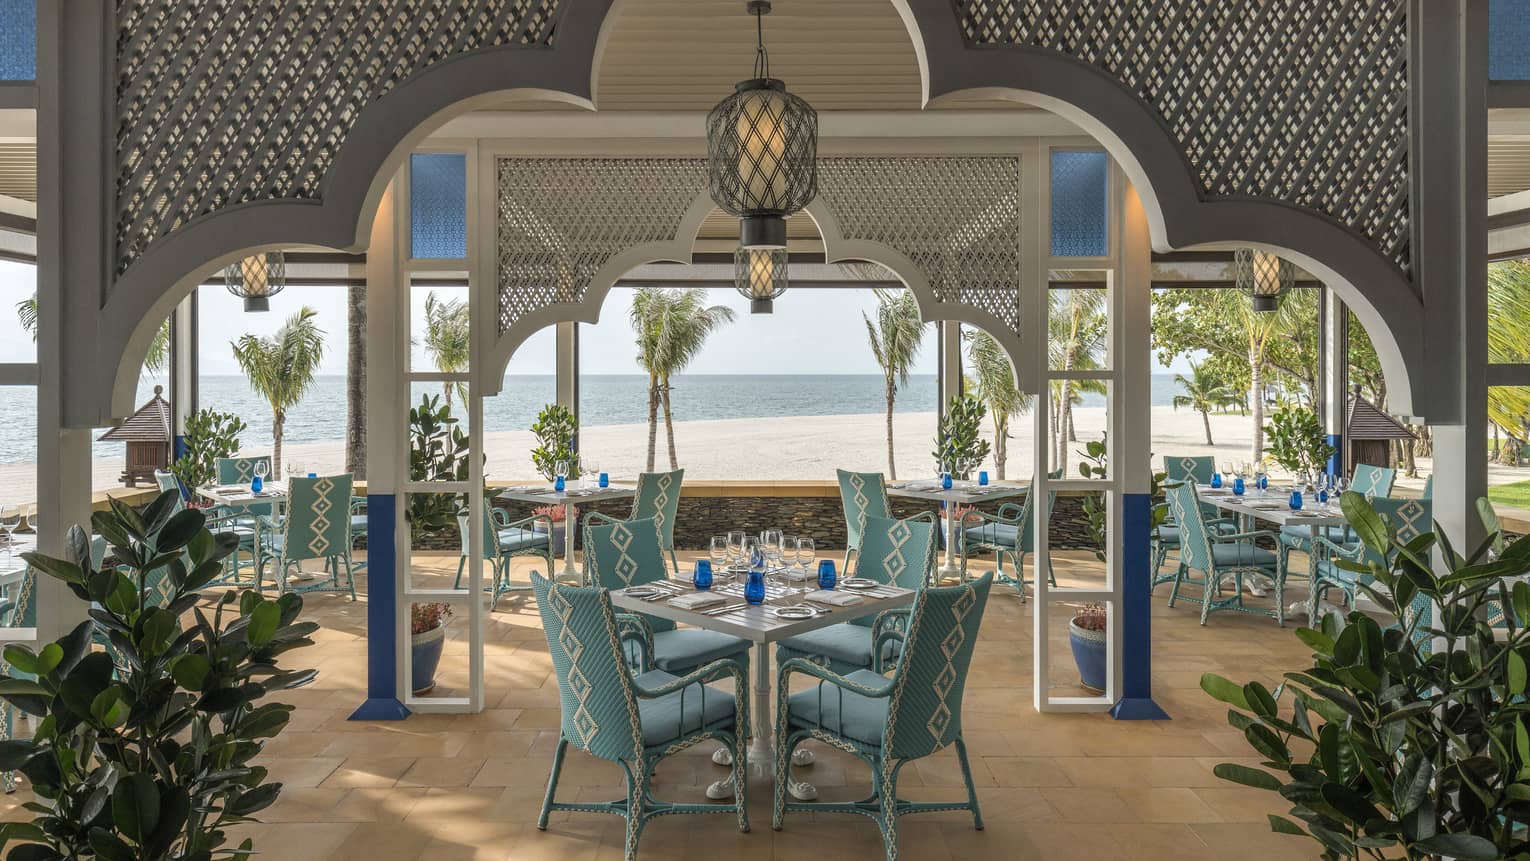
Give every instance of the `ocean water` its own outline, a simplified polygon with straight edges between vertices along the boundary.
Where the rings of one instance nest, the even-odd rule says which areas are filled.
[[[675,378],[671,396],[675,421],[882,413],[884,409],[882,377],[875,375],[689,375]],[[580,419],[585,426],[645,423],[647,418],[647,378],[639,375],[584,375],[580,381]],[[342,376],[319,376],[305,399],[288,413],[285,442],[295,444],[339,440],[344,428],[345,380]],[[527,430],[542,407],[554,399],[554,378],[550,375],[507,375],[501,394],[484,402],[484,423],[490,431]],[[248,444],[270,444],[271,410],[240,375],[201,377],[200,405],[239,415],[249,425],[242,438]],[[0,463],[35,463],[35,392],[30,388],[0,387]],[[900,391],[894,407],[897,412],[934,412],[938,407],[935,375],[915,375]],[[1172,374],[1153,375],[1151,404],[1168,406],[1176,390]],[[96,443],[95,457],[121,458],[122,444]],[[415,384],[412,402],[418,403],[423,394],[441,394],[439,384]],[[155,385],[165,381],[146,377],[141,381],[138,403],[148,400]],[[1103,406],[1103,397],[1085,394],[1083,406]],[[465,421],[465,412],[459,403],[454,412]]]

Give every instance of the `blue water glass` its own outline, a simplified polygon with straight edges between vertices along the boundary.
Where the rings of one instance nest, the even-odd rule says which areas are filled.
[[[745,600],[750,604],[758,605],[764,602],[766,594],[764,575],[763,571],[754,570],[749,572],[744,591]]]
[[[1261,491],[1267,490],[1268,486],[1268,478],[1264,475],[1260,475],[1257,480],[1258,486]]]
[[[834,560],[830,559],[824,559],[819,562],[817,582],[820,589],[827,590],[833,590],[837,583],[837,579]]]
[[[609,487],[609,475],[605,472],[600,472],[598,478],[598,487],[605,488]]]
[[[704,591],[710,589],[713,583],[713,574],[710,560],[704,559],[698,559],[695,563],[693,578],[693,584],[697,590]]]
[[[554,483],[554,490],[559,493],[563,493],[566,488],[566,483],[563,476],[556,476]]]
[[[1245,492],[1245,484],[1242,477],[1235,477],[1233,484],[1233,492],[1235,496],[1242,496]]]
[[[1293,490],[1290,495],[1289,502],[1289,507],[1294,511],[1301,510],[1303,503],[1303,493],[1299,490]]]
[[[1221,473],[1219,472],[1213,474],[1210,483],[1210,488],[1221,488],[1223,484]]]
[[[1325,488],[1320,490],[1317,495],[1319,502],[1325,505],[1328,503],[1329,497],[1328,490]]]
[[[312,471],[307,473],[307,477],[311,479],[317,478],[317,473]]]
[[[953,485],[953,480],[951,474],[947,472],[942,474],[941,484],[943,489],[950,490]]]
[[[258,494],[262,492],[263,488],[263,481],[261,476],[256,475],[252,478],[251,485],[251,489],[252,493]]]
[[[980,486],[987,486],[989,483],[989,477],[988,473],[985,469],[984,471],[979,471],[978,478],[978,482]]]

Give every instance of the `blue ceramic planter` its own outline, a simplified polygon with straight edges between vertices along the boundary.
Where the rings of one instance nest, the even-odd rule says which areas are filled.
[[[411,645],[411,691],[417,695],[427,693],[433,689],[435,682],[434,677],[441,658],[445,640],[446,627],[443,625],[430,631],[412,636]]]
[[[1103,691],[1106,686],[1106,649],[1105,632],[1088,630],[1080,627],[1069,621],[1070,646],[1079,672],[1082,686],[1098,691]]]

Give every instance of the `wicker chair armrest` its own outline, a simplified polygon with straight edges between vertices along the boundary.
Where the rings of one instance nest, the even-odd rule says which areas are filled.
[[[508,521],[502,524],[500,528],[534,529],[535,525],[541,523],[549,536],[553,530],[553,520],[546,514],[535,514],[513,521]]]
[[[363,513],[367,510],[368,499],[364,496],[353,496],[351,497],[350,508],[351,515]]]
[[[911,520],[916,520],[928,522],[939,528],[939,518],[931,511],[925,510],[906,519]]]
[[[695,669],[681,677],[654,687],[646,687],[634,682],[634,688],[638,697],[648,699],[660,697],[683,689],[693,684],[704,684],[730,677],[735,681],[735,697],[748,697],[747,668],[740,662],[731,658],[721,658]]]
[[[654,637],[651,625],[642,615],[630,613],[615,613],[614,617],[618,641],[624,643],[630,641],[636,644],[641,655],[638,662],[639,672],[649,672],[653,667]]]
[[[1279,534],[1270,530],[1253,530],[1246,532],[1218,535],[1208,533],[1208,537],[1217,543],[1238,542],[1261,537],[1268,538],[1278,542]]]
[[[1315,537],[1314,550],[1322,548],[1330,558],[1339,558],[1357,562],[1362,558],[1365,548],[1363,544],[1358,544],[1353,547],[1347,547],[1335,542],[1325,535],[1319,535]]]
[[[889,697],[893,690],[893,680],[888,679],[885,684],[874,687],[852,680],[827,668],[814,663],[805,658],[793,658],[781,664],[778,670],[778,691],[789,691],[787,684],[790,673],[800,673],[831,684],[844,690],[874,698],[882,698]]]
[[[883,658],[883,645],[889,642],[905,640],[907,636],[907,625],[913,608],[897,608],[879,613],[872,626],[872,651],[873,671],[879,674],[884,673]]]

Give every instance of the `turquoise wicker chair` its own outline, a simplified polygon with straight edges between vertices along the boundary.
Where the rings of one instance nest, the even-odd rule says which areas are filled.
[[[795,659],[808,660],[842,674],[875,667],[897,656],[896,642],[881,639],[883,632],[902,621],[898,613],[866,616],[780,640],[776,649],[777,663]],[[897,520],[867,516],[864,527],[862,548],[857,564],[856,575],[916,591],[924,588],[933,564],[935,525],[925,520]],[[877,655],[874,643],[883,647]]]
[[[1171,456],[1165,455],[1163,461],[1166,482],[1188,482],[1209,486],[1216,472],[1213,456]],[[1151,543],[1154,556],[1154,571],[1152,588],[1173,581],[1173,576],[1165,576],[1161,573],[1169,552],[1178,549],[1180,541],[1180,533],[1171,516],[1154,529]],[[1234,519],[1224,515],[1214,506],[1203,501],[1200,506],[1205,524],[1218,533],[1229,534],[1238,531]]]
[[[1491,502],[1486,497],[1478,499],[1476,506],[1487,536],[1491,539],[1490,549],[1494,557],[1501,557],[1509,544],[1505,539],[1502,525]],[[1487,621],[1493,628],[1507,628],[1504,606],[1499,600],[1494,599],[1487,602]],[[1518,626],[1523,627],[1526,620],[1516,619]],[[1521,579],[1530,572],[1528,571],[1511,579]]]
[[[1257,546],[1254,541],[1261,537],[1276,541],[1276,533],[1264,529],[1242,533],[1220,534],[1209,527],[1203,518],[1195,485],[1188,483],[1168,485],[1166,491],[1170,510],[1178,525],[1180,533],[1179,558],[1168,603],[1171,609],[1179,598],[1180,586],[1186,582],[1201,584],[1202,593],[1199,599],[1186,597],[1185,600],[1201,604],[1200,624],[1205,625],[1211,612],[1226,609],[1270,615],[1283,627],[1284,623],[1284,602],[1285,570],[1277,553]],[[1275,608],[1273,612],[1246,607],[1243,602],[1243,580],[1245,574],[1260,574],[1270,577],[1274,582]],[[1219,598],[1223,586],[1230,577],[1235,594],[1228,598]],[[1202,578],[1190,577],[1190,571],[1201,571]]]
[[[510,583],[511,560],[518,556],[534,556],[544,560],[548,574],[554,570],[551,535],[553,527],[552,520],[544,515],[535,515],[512,522],[502,509],[495,508],[485,501],[482,527],[483,547],[483,559],[491,563],[492,578],[483,589],[492,595],[491,611],[503,595],[511,592],[529,590],[529,586],[517,586]],[[463,512],[457,515],[461,552],[453,588],[460,589],[466,565],[469,559],[467,514]],[[545,529],[539,533],[533,527],[540,522]]]
[[[1372,499],[1390,497],[1396,474],[1396,469],[1361,464],[1355,465],[1348,489]]]
[[[986,550],[996,553],[996,581],[1017,589],[1023,603],[1026,596],[1025,588],[1024,565],[1026,556],[1035,552],[1034,523],[1032,516],[1032,495],[1028,493],[1022,503],[1005,503],[993,514],[973,510],[963,519],[964,551],[962,561],[962,580],[966,580],[967,557],[975,550]],[[1056,587],[1056,578],[1049,553],[1046,561],[1049,584]],[[1047,516],[1050,520],[1056,501],[1056,492],[1048,492]],[[1013,578],[1005,572],[1003,565],[1006,554],[1012,559],[1015,572]]]
[[[1176,456],[1164,455],[1163,460],[1166,480],[1170,482],[1190,482],[1205,485],[1210,484],[1216,472],[1214,456]]]
[[[681,677],[657,669],[634,676],[625,664],[617,634],[617,619],[605,589],[558,585],[533,572],[531,579],[561,695],[561,727],[538,829],[545,830],[551,810],[617,814],[626,820],[624,858],[634,860],[641,834],[648,821],[660,815],[735,812],[740,830],[748,832],[745,734],[748,712],[747,667],[729,659],[715,660]],[[735,799],[732,805],[663,802],[653,797],[650,783],[659,761],[708,740],[722,741],[732,755]],[[604,803],[561,803],[554,800],[566,749],[570,744],[600,759],[620,764],[625,776],[626,798]],[[732,679],[734,694],[706,686],[709,682]]]
[[[1349,489],[1372,499],[1390,496],[1396,474],[1396,469],[1360,464],[1354,467]],[[1282,555],[1287,558],[1293,549],[1307,553],[1311,564],[1309,576],[1315,571],[1320,553],[1315,553],[1311,540],[1311,530],[1306,527],[1289,525],[1281,528]],[[1359,542],[1358,537],[1346,526],[1342,531],[1330,528],[1325,536],[1330,544],[1341,543],[1351,552]],[[1424,498],[1428,499],[1432,494],[1432,477],[1426,485]]]
[[[263,533],[276,530],[273,505],[266,504],[241,508],[221,507],[215,510],[215,517],[228,520],[228,527],[240,535],[239,551],[246,553],[252,561],[253,569],[258,572],[265,550],[262,546]],[[270,468],[272,459],[268,456],[218,458],[215,464],[218,485],[248,484],[253,480],[255,464],[263,462]],[[231,577],[215,585],[252,586],[256,583],[243,581],[240,577],[240,562],[237,551],[231,559]]]
[[[241,562],[240,553],[244,554],[248,559],[243,563],[249,565],[252,572],[257,569],[256,548],[256,537],[258,529],[249,517],[240,517],[227,513],[228,509],[206,512],[205,526],[214,533],[231,532],[239,536],[239,543],[225,564],[226,573],[208,584],[210,586],[229,586],[253,588],[256,584],[253,576],[247,579],[240,577]],[[182,485],[172,472],[156,470],[154,474],[158,489],[162,492],[175,491],[179,497]],[[178,500],[176,510],[180,510],[184,503]]]
[[[349,592],[353,601],[356,597],[351,554],[352,543],[350,511],[353,482],[349,474],[344,475],[294,478],[288,481],[287,509],[278,533],[269,536],[270,552],[262,556],[257,576],[257,591],[263,591],[266,564],[272,564],[274,579],[279,592]],[[289,572],[306,560],[322,560],[328,577],[321,577],[311,584],[297,585],[289,584]],[[342,565],[346,584],[339,583]]]
[[[783,662],[778,671],[773,828],[781,829],[785,811],[855,813],[873,818],[882,833],[887,861],[898,858],[897,822],[900,816],[912,813],[966,810],[972,814],[975,828],[984,828],[962,731],[962,697],[993,575],[990,571],[977,580],[953,586],[927,588],[917,597],[908,619],[903,657],[890,679],[868,669],[841,674],[804,659]],[[788,802],[785,796],[791,753],[803,741],[811,738],[853,754],[870,765],[873,791],[870,797],[857,802]],[[954,744],[968,793],[965,802],[913,802],[897,798],[898,778],[904,766]],[[795,673],[819,680],[819,685],[790,693],[790,676]],[[891,631],[889,637],[905,636]]]
[[[665,563],[657,525],[651,517],[598,525],[586,524],[584,532],[585,584],[610,590],[667,579],[669,570]],[[685,673],[718,660],[734,661],[748,668],[750,642],[727,634],[696,628],[678,628],[673,621],[644,614],[633,614],[623,623],[623,641],[630,641],[633,627],[642,629],[636,642],[647,642],[650,648],[644,657],[629,648],[628,661],[637,667],[649,662],[661,670],[674,673]]]
[[[36,628],[35,588],[37,571],[28,565],[25,571],[6,585],[0,593],[0,627],[11,628]],[[6,702],[0,710],[0,739],[14,739],[19,712],[14,705]],[[0,787],[6,793],[13,793],[17,787],[16,772],[6,771],[0,774]],[[0,671],[13,677],[30,679],[34,677],[15,670],[6,662],[0,659]]]
[[[652,519],[658,526],[662,548],[669,556],[672,570],[678,574],[679,569],[674,546],[674,530],[684,473],[684,468],[670,472],[658,473],[641,473],[638,478],[634,499],[627,520]],[[585,517],[586,525],[598,525],[619,522],[615,519],[597,512],[593,512]]]
[[[844,570],[849,572],[851,555],[859,552],[866,517],[892,518],[891,507],[887,494],[884,477],[881,473],[857,473],[837,469],[839,491],[846,522],[847,544],[844,561]]]
[[[1384,566],[1390,565],[1390,559],[1374,553],[1362,543],[1346,546],[1320,536],[1317,551],[1321,558],[1316,567],[1308,601],[1309,625],[1316,626],[1321,602],[1330,589],[1338,589],[1343,595],[1346,607],[1353,610],[1359,585],[1371,583],[1369,575],[1345,569],[1335,563],[1340,559],[1362,564],[1375,563]],[[1420,499],[1383,497],[1370,500],[1372,506],[1386,521],[1398,541],[1406,543],[1432,530],[1432,501]],[[1432,603],[1421,594],[1404,612],[1404,621],[1411,623],[1416,619],[1420,620],[1415,629],[1414,641],[1427,639],[1420,631],[1428,626],[1432,617]]]

